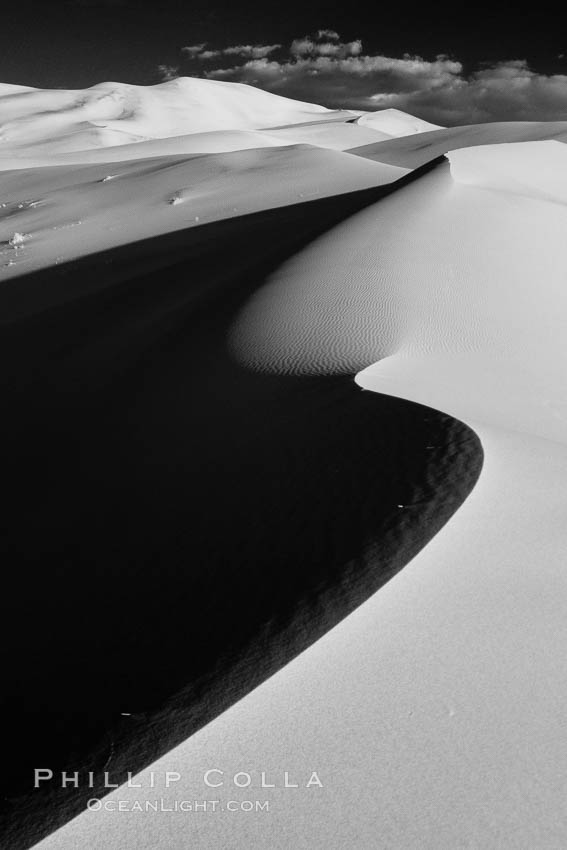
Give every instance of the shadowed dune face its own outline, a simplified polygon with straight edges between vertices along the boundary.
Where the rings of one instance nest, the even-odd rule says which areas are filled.
[[[20,278],[2,286],[0,304],[6,318],[0,343],[0,380],[5,408],[0,424],[4,484],[10,494],[9,509],[3,513],[3,562],[11,587],[2,600],[3,722],[18,742],[13,758],[5,754],[3,833],[11,848],[26,847],[80,811],[87,796],[100,795],[103,765],[121,781],[191,734],[317,639],[399,570],[450,517],[475,483],[483,456],[477,439],[468,428],[434,411],[360,391],[349,376],[311,378],[258,374],[235,361],[227,347],[227,332],[244,304],[278,264],[309,241],[386,190],[376,189],[200,227]],[[98,773],[96,789],[32,792],[29,778],[39,762],[54,769],[92,769]],[[67,293],[32,314],[22,315],[21,304],[46,291]]]

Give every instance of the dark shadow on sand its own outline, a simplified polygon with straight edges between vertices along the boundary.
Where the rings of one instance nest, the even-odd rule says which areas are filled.
[[[350,377],[285,377],[257,374],[240,367],[226,352],[226,333],[235,314],[275,266],[321,232],[387,193],[388,187],[256,214],[157,238],[19,279],[0,292],[0,309],[6,318],[0,342],[2,408],[0,445],[5,506],[2,516],[2,727],[12,746],[5,748],[2,771],[2,847],[27,848],[81,811],[89,797],[102,796],[102,770],[122,781],[189,736],[314,642],[401,569],[452,515],[474,485],[483,460],[479,441],[467,426],[425,407],[361,390]],[[96,772],[96,788],[33,787],[33,768]]]

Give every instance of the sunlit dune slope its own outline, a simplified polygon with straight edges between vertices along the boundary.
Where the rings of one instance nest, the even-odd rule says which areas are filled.
[[[384,359],[417,357],[415,370],[429,373],[434,383],[441,367],[452,372],[455,387],[466,406],[455,413],[465,419],[474,415],[473,398],[493,420],[530,431],[559,439],[567,420],[567,397],[564,393],[565,309],[567,301],[564,283],[567,218],[567,146],[554,141],[462,149],[449,155],[451,160],[371,208],[363,210],[279,269],[243,312],[232,334],[235,352],[254,368],[297,373],[352,372]],[[442,396],[418,399],[446,411]],[[473,363],[487,380],[469,380]],[[546,419],[541,412],[556,412]]]
[[[108,164],[71,165],[4,171],[0,176],[0,280],[110,247],[216,220],[390,183],[405,174],[407,170],[369,161],[344,153],[307,146],[286,146],[208,155],[170,156]]]
[[[0,155],[25,148],[31,151],[36,148],[53,153],[117,145],[129,142],[223,129],[238,130],[285,125],[324,119],[335,114],[324,107],[278,96],[247,85],[183,77],[149,87],[106,82],[84,90],[45,90],[10,87],[0,90]]]
[[[391,108],[372,112],[366,112],[357,119],[357,125],[379,131],[390,137],[403,137],[420,133],[441,129],[439,126],[397,109]]]
[[[350,152],[364,157],[410,168],[415,168],[436,157],[449,151],[472,146],[555,139],[567,142],[567,121],[555,122],[504,122],[470,125],[436,130],[355,148]]]

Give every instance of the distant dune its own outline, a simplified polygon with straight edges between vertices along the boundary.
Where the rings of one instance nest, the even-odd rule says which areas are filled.
[[[0,91],[0,155],[25,148],[30,152],[39,148],[50,153],[62,153],[76,150],[110,146],[151,139],[224,129],[243,130],[323,119],[333,115],[332,111],[320,106],[291,100],[245,85],[188,78],[179,79],[147,87],[108,82],[83,90],[49,90],[9,88],[7,92]]]
[[[390,108],[362,114],[357,120],[358,126],[367,127],[382,132],[391,137],[403,137],[434,130],[443,129],[438,126],[397,109]]]
[[[363,126],[356,122],[349,121],[337,122],[321,122],[314,124],[293,126],[288,128],[267,130],[265,134],[282,144],[287,143],[303,143],[340,150],[345,150],[359,145],[372,144],[392,138],[387,134],[376,129]]]
[[[113,162],[128,162],[132,160],[173,156],[220,153],[259,148],[276,147],[286,143],[279,141],[274,135],[258,131],[236,130],[218,130],[204,133],[198,132],[158,139],[145,140],[104,147],[53,154],[47,153],[42,145],[35,155],[30,156],[28,148],[11,153],[2,152],[0,147],[0,171],[60,165],[108,163]]]

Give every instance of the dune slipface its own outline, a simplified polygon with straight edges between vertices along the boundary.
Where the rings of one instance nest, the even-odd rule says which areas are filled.
[[[3,553],[10,570],[10,593],[3,597],[4,696],[3,719],[18,745],[5,775],[3,835],[11,848],[26,847],[81,811],[87,798],[103,793],[103,771],[111,768],[119,782],[186,738],[311,644],[399,570],[446,521],[474,485],[483,456],[474,433],[454,420],[427,409],[362,392],[349,376],[304,378],[262,375],[236,362],[227,346],[228,332],[240,310],[277,264],[318,234],[392,189],[378,188],[228,220],[140,242],[12,280],[0,292],[5,318],[1,346],[3,400],[2,437],[4,480],[11,494],[9,511],[4,514]],[[97,787],[30,789],[30,777],[39,762],[56,770],[94,770]],[[36,293],[56,292],[58,297],[22,313],[24,293],[28,307]]]
[[[161,764],[173,770],[193,758],[207,764],[231,728],[240,744],[222,749],[227,775],[239,764],[241,746],[255,764],[281,765],[292,748],[330,777],[322,799],[275,797],[281,805],[271,822],[255,819],[254,841],[270,845],[291,816],[306,823],[306,846],[346,846],[354,821],[360,846],[372,846],[379,834],[381,846],[421,848],[468,846],[557,847],[563,844],[565,805],[561,778],[566,757],[563,730],[566,580],[564,567],[567,478],[565,367],[565,146],[553,141],[471,148],[450,153],[449,162],[335,228],[278,269],[239,315],[238,328],[258,329],[261,311],[278,356],[272,358],[263,337],[238,350],[257,368],[279,371],[285,358],[297,371],[310,369],[288,331],[295,321],[308,330],[307,345],[322,370],[332,370],[337,359],[323,360],[328,325],[307,324],[316,300],[323,315],[342,287],[350,293],[345,316],[353,319],[347,345],[339,349],[342,368],[373,351],[378,361],[356,375],[360,387],[434,406],[470,422],[481,438],[486,455],[482,475],[470,497],[447,525],[390,584],[302,656]],[[387,347],[365,316],[378,305],[398,322]],[[231,821],[221,817],[200,833],[205,844],[229,840]],[[77,835],[93,835],[96,819],[87,819],[65,835],[64,850]],[[265,721],[248,732],[254,718],[268,715]],[[120,834],[109,818],[107,836]],[[137,831],[136,817],[128,817],[128,827]],[[292,706],[293,722],[285,719]]]

